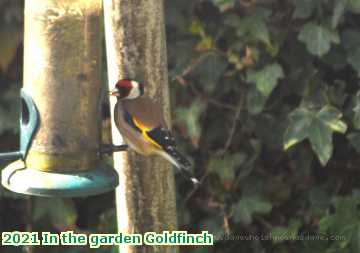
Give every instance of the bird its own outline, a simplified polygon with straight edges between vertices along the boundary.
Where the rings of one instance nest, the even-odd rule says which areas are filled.
[[[184,177],[190,180],[194,185],[198,185],[199,181],[194,177],[190,171],[191,165],[187,158],[178,151],[176,145],[175,140],[166,123],[162,113],[161,106],[150,98],[144,95],[145,87],[143,83],[130,79],[122,79],[117,81],[114,88],[109,93],[110,96],[115,96],[117,99],[114,110],[114,118],[115,124],[127,145],[137,153],[146,156],[159,155],[174,165]]]

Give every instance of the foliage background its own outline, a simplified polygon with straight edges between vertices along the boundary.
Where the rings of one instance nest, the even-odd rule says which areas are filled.
[[[342,252],[360,252],[360,193],[359,189],[360,107],[359,77],[360,71],[360,0],[201,0],[195,1],[174,0],[166,2],[166,12],[169,73],[174,129],[179,137],[179,147],[191,156],[196,174],[203,182],[203,188],[190,192],[187,182],[177,177],[179,228],[193,232],[208,230],[217,237],[215,247],[183,247],[182,252],[278,252]],[[9,192],[0,187],[0,231],[26,230],[58,232],[71,229],[87,233],[115,233],[115,222],[113,193],[81,199],[55,199],[31,198]],[[0,0],[0,151],[15,149],[18,144],[18,94],[22,78],[22,48],[23,2],[19,0]],[[10,247],[3,252],[31,252],[31,249]],[[87,248],[67,247],[66,252],[87,252]],[[59,252],[65,250],[58,247],[45,252]],[[98,252],[109,252],[110,248],[101,248]],[[309,240],[310,235],[323,238]]]

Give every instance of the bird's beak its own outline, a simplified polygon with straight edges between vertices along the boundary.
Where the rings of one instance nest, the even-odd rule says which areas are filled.
[[[108,92],[109,96],[119,96],[120,95],[119,90],[115,88],[116,89],[114,89],[110,91],[109,90],[109,94]]]

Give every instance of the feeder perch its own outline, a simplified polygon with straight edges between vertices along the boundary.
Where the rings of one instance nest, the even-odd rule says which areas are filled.
[[[66,197],[85,196],[102,193],[114,189],[118,183],[117,171],[103,163],[102,152],[110,152],[114,149],[119,150],[125,150],[126,146],[101,145],[101,93],[102,5],[102,0],[87,1],[83,0],[66,1],[48,0],[25,0],[24,58],[24,83],[21,95],[27,113],[23,111],[21,116],[20,151],[2,154],[0,158],[18,160],[8,165],[2,172],[2,185],[12,191],[25,194],[54,197]]]
[[[22,104],[21,108],[26,108],[27,112],[21,112],[20,123],[20,150],[14,152],[0,153],[0,160],[12,160],[20,158],[25,159],[27,152],[29,146],[34,133],[38,125],[38,113],[35,105],[31,97],[27,95],[24,91],[21,91]]]

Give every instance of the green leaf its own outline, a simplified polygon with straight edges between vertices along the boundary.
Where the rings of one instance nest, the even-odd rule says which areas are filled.
[[[304,108],[299,108],[294,111],[289,115],[290,117],[290,123],[285,133],[284,140],[284,149],[286,150],[290,148],[292,146],[302,141],[309,136],[308,135],[309,128],[312,122],[312,118],[313,116],[311,112]]]
[[[248,92],[247,97],[247,107],[250,114],[254,115],[258,114],[262,112],[265,106],[267,99],[267,97],[266,97],[262,94],[260,92],[256,87],[257,86],[251,86]]]
[[[357,47],[357,48],[350,52],[349,50],[348,54],[347,61],[357,72],[360,77],[360,47]]]
[[[347,10],[354,13],[359,14],[360,12],[360,0],[347,0]]]
[[[299,228],[300,228],[301,224],[301,223],[299,220],[291,219],[289,223],[290,223],[289,226],[285,227],[283,226],[279,226],[273,227],[271,231],[271,235],[275,243],[281,242],[285,240],[290,240],[290,238],[294,238],[297,236]]]
[[[98,227],[103,229],[107,231],[109,233],[116,233],[117,229],[116,218],[116,214],[115,209],[109,209],[102,213],[99,218],[99,222]]]
[[[360,33],[356,30],[350,29],[346,29],[341,35],[341,37],[342,45],[345,50],[347,55],[346,59],[347,61],[358,73],[360,76]]]
[[[235,2],[235,0],[211,0],[215,6],[216,6],[222,11],[229,8],[234,6]]]
[[[318,186],[313,187],[308,193],[308,200],[310,201],[311,205],[311,210],[314,215],[323,216],[326,212],[331,203],[331,196],[327,190],[326,192],[326,187],[318,185]]]
[[[177,108],[175,112],[177,120],[181,121],[186,124],[185,125],[187,129],[188,133],[188,134],[193,140],[196,143],[200,135],[201,131],[201,126],[199,121],[200,117],[203,112],[205,108],[205,106],[200,100],[196,100],[187,108]]]
[[[341,108],[343,107],[346,100],[349,96],[349,95],[346,90],[346,86],[347,84],[345,81],[341,80],[334,80],[333,84],[327,89],[327,96],[330,103],[331,104],[339,108]]]
[[[16,53],[18,47],[21,42],[22,38],[22,34],[20,28],[21,27],[16,26],[6,25],[2,25],[0,28],[0,36],[1,40],[0,47],[0,70],[6,71],[9,65],[13,59]]]
[[[267,148],[270,148],[276,150],[281,150],[283,145],[282,141],[282,137],[284,132],[287,125],[286,118],[287,114],[283,113],[277,113],[276,115],[269,113],[264,113],[260,114],[253,118],[254,122],[251,126],[254,130],[256,134],[256,136],[260,138]],[[273,130],[269,132],[269,128]]]
[[[219,217],[211,217],[213,218],[209,218],[202,221],[200,225],[201,229],[207,231],[212,234],[213,234],[214,238],[214,241],[220,240],[224,234],[225,232],[223,228],[223,222],[221,218]]]
[[[254,71],[252,70],[248,71],[247,76],[247,82],[255,84],[255,86],[250,87],[247,98],[247,104],[249,112],[254,115],[262,112],[268,97],[277,85],[279,80],[284,77],[283,69],[279,64],[275,63],[274,64],[270,64],[266,66],[262,69],[258,71]]]
[[[347,125],[341,119],[342,115],[340,111],[334,107],[327,105],[318,111],[310,110],[306,108],[299,108],[294,110],[290,115],[290,123],[284,135],[284,149],[286,150],[292,146],[300,142],[306,138],[310,141],[312,148],[317,155],[322,165],[325,166],[331,156],[333,148],[332,141],[332,133],[335,132],[345,133],[347,129]]]
[[[63,227],[68,228],[73,226],[76,224],[77,214],[74,204],[71,200],[67,200],[55,198],[51,199],[45,198],[35,198],[32,215],[34,220],[36,221],[46,217],[50,218],[52,224],[59,227]]]
[[[239,166],[244,163],[247,157],[245,153],[241,152],[238,152],[238,153],[226,155],[223,157],[212,157],[210,161],[209,167],[217,173],[223,181],[226,180],[233,180],[235,177],[235,169]]]
[[[346,10],[347,2],[349,0],[337,0],[335,3],[333,15],[331,21],[331,25],[333,29],[337,27]]]
[[[278,80],[284,77],[283,69],[282,68],[279,64],[275,63],[273,64],[267,65],[266,67],[259,71],[249,71],[247,74],[247,82],[254,83],[261,94],[267,97],[269,96],[278,83]]]
[[[293,17],[296,18],[301,18],[305,19],[310,17],[313,13],[318,4],[317,1],[311,0],[295,0],[294,2],[295,6],[295,10],[293,14]]]
[[[323,56],[321,60],[332,67],[335,71],[339,71],[345,67],[348,63],[346,52],[344,51],[342,47],[332,47],[328,53],[324,56]]]
[[[352,146],[356,151],[356,152],[360,154],[360,133],[358,132],[353,132],[349,134],[348,133],[347,138],[348,140]]]
[[[245,21],[250,22],[252,23],[248,23],[249,31],[250,35],[254,37],[254,38],[267,44],[270,44],[270,37],[267,25],[265,21],[259,18],[251,18]]]
[[[203,88],[209,93],[210,93],[214,90],[220,79],[223,75],[228,65],[226,58],[218,54],[214,53],[204,54],[201,58],[201,64],[198,64],[191,74],[191,75],[199,79],[201,83]]]
[[[186,201],[182,196],[178,196],[180,197],[176,198],[177,216],[177,217],[179,224],[190,224],[191,222],[191,214],[189,209],[187,208],[186,207]]]
[[[204,34],[204,28],[202,24],[199,20],[192,20],[192,21],[189,28],[189,32],[193,34],[202,35]]]
[[[345,31],[341,33],[341,44],[344,48],[345,50],[350,52],[352,51],[359,46],[360,42],[360,32],[356,30],[352,29],[346,29]]]
[[[312,54],[316,56],[320,57],[327,53],[330,49],[332,43],[339,43],[340,41],[339,35],[335,32],[322,25],[316,24],[312,22],[309,22],[304,25],[299,34],[298,39],[305,43],[307,50]]]
[[[316,118],[315,118],[312,123],[308,133],[308,137],[311,143],[312,148],[317,155],[319,159],[321,164],[324,166],[326,165],[332,154],[333,149],[332,140],[332,132],[328,129],[326,127],[323,123],[323,122]]]
[[[198,53],[194,52],[193,48],[194,48],[196,44],[194,41],[190,40],[185,40],[181,41],[177,41],[169,45],[169,49],[168,58],[169,65],[174,66],[170,69],[169,73],[169,77],[173,80],[178,76],[183,76],[183,74],[187,72],[187,70],[192,63],[199,55]]]
[[[316,109],[318,110],[319,109],[329,104],[330,104],[328,94],[328,89],[329,85],[326,84],[319,74],[314,74],[314,75],[307,79],[305,79],[305,88],[303,91],[301,103],[301,107]]]
[[[256,196],[252,196],[254,197],[245,197],[241,198],[235,206],[234,219],[237,222],[241,222],[245,224],[250,224],[252,221],[252,216],[257,213],[258,214],[265,214],[271,211],[272,207],[271,203]]]
[[[5,131],[13,131],[11,132],[16,133],[19,131],[20,103],[19,87],[15,84],[12,84],[10,89],[6,91],[2,94],[0,94],[0,134],[4,132]]]
[[[244,39],[252,41],[260,41],[266,44],[270,44],[270,34],[267,25],[267,21],[271,14],[271,10],[263,8],[256,8],[250,15],[243,18],[238,17],[233,15],[229,16],[225,21],[225,23],[235,28],[236,30],[236,35]]]
[[[358,244],[360,229],[360,224],[358,219],[360,212],[358,207],[360,203],[360,199],[359,192],[354,191],[352,195],[345,196],[339,197],[334,198],[333,203],[335,207],[335,211],[326,215],[322,217],[319,223],[319,232],[325,234],[329,234],[338,235],[342,237],[341,242],[339,246],[342,248],[349,246],[358,249]]]
[[[318,119],[327,126],[333,131],[338,132],[344,134],[347,129],[347,124],[340,120],[342,118],[342,114],[337,108],[330,106],[326,106],[323,108],[317,113],[316,118]]]
[[[177,28],[183,31],[187,31],[188,20],[189,20],[187,16],[188,14],[188,4],[187,4],[183,1],[173,1],[171,5],[166,5],[165,10],[166,19],[165,17],[166,24]]]
[[[355,105],[353,109],[354,115],[353,120],[353,124],[355,129],[360,130],[360,91],[358,91],[355,97]]]

